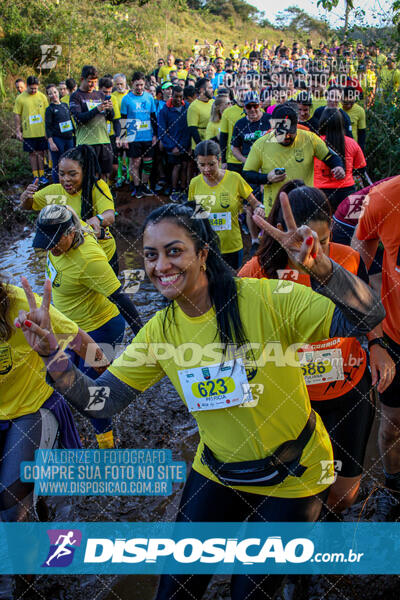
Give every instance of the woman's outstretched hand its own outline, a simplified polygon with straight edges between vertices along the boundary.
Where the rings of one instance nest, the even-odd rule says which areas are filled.
[[[287,230],[283,231],[268,223],[265,219],[258,215],[253,215],[253,219],[257,226],[273,237],[284,248],[292,262],[297,265],[298,269],[312,275],[321,282],[325,282],[332,273],[332,264],[330,260],[323,252],[317,235],[312,229],[305,225],[298,227],[294,219],[287,194],[283,192],[280,195],[280,199],[283,215]]]
[[[58,344],[51,327],[51,323],[49,311],[51,296],[51,281],[47,279],[44,285],[42,302],[40,307],[37,306],[36,299],[30,285],[25,277],[21,277],[21,281],[29,306],[29,312],[20,310],[14,325],[22,330],[27,342],[35,352],[42,356],[48,356],[57,350]]]

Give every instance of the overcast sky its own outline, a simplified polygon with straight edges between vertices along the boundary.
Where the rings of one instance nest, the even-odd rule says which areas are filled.
[[[330,13],[317,7],[317,0],[280,0],[279,4],[270,0],[246,0],[251,4],[255,6],[260,10],[265,12],[265,16],[273,23],[277,13],[291,6],[297,6],[313,16],[318,17],[326,15],[332,26],[339,26],[344,22],[339,19],[344,16],[344,0],[340,0],[338,7]],[[389,15],[392,2],[385,0],[355,0],[355,5],[365,10],[369,25],[374,25],[378,24],[379,19],[374,19],[374,15],[384,12]]]

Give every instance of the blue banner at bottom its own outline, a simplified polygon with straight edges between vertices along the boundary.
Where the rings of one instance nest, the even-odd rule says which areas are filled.
[[[250,573],[347,574],[400,574],[400,523],[163,523],[150,523],[73,522],[69,523],[0,523],[0,574],[181,574],[204,573],[213,574]]]

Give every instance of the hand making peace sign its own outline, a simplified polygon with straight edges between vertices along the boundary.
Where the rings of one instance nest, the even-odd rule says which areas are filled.
[[[47,356],[55,351],[58,346],[57,341],[52,330],[49,310],[51,298],[51,282],[48,278],[44,284],[42,304],[38,308],[35,296],[26,278],[21,276],[21,281],[29,306],[29,312],[23,311],[19,311],[18,318],[13,322],[17,328],[21,328],[28,344],[30,345],[32,349],[42,356]]]
[[[265,219],[258,215],[253,215],[253,219],[257,226],[273,237],[285,250],[293,263],[297,265],[298,269],[312,275],[322,283],[329,277],[332,272],[332,264],[330,260],[323,252],[317,235],[311,228],[306,225],[298,227],[294,219],[287,194],[283,191],[279,197],[286,226],[288,231],[283,231],[268,223]]]

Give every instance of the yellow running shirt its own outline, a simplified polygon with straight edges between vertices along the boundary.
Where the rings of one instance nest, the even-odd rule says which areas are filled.
[[[81,190],[73,195],[69,195],[64,189],[61,184],[52,184],[41,189],[34,194],[32,208],[34,210],[39,211],[45,206],[49,204],[61,204],[70,206],[81,218]],[[92,191],[93,211],[93,216],[100,214],[107,210],[115,210],[112,194],[107,184],[104,180],[100,179],[97,183],[102,192],[94,186]],[[106,231],[108,235],[111,235],[111,239],[98,240],[99,244],[110,261],[116,250],[116,245],[115,240],[107,227]]]
[[[351,123],[352,133],[354,140],[358,142],[358,130],[366,129],[366,116],[365,111],[363,107],[356,103],[355,103],[350,110],[346,110],[342,107],[345,113],[349,116]]]
[[[114,119],[119,119],[121,118],[120,107],[118,103],[118,101],[112,94],[111,96],[111,100],[114,112]],[[107,132],[109,136],[111,136],[115,135],[114,126],[113,128],[113,123],[114,122],[106,120],[107,128]]]
[[[206,140],[214,138],[218,138],[219,140],[220,133],[220,129],[221,121],[215,122],[209,121],[207,125],[205,136]]]
[[[120,113],[121,103],[123,98],[128,92],[128,90],[124,91],[126,92],[121,93],[117,91],[112,92],[111,96],[117,100],[118,104],[119,111]],[[114,107],[114,104],[113,105]]]
[[[0,420],[12,419],[38,411],[41,406],[52,394],[54,390],[46,383],[43,361],[39,356],[28,344],[21,329],[13,327],[11,337],[6,341],[0,340]],[[65,348],[69,342],[73,340],[78,332],[78,326],[67,318],[52,306],[50,306],[50,316],[53,330],[61,347]],[[18,316],[19,310],[30,311],[24,290],[12,285],[6,285],[7,291],[11,298],[11,304],[8,314],[8,319],[12,324]],[[35,294],[37,305],[41,305],[41,298]]]
[[[244,166],[244,176],[246,171],[255,171],[267,174],[274,168],[286,168],[286,180],[271,184],[264,184],[264,204],[266,217],[268,216],[278,191],[283,184],[292,179],[301,179],[309,186],[313,186],[314,164],[314,155],[322,161],[329,153],[328,147],[315,133],[299,129],[294,141],[289,147],[277,143],[274,131],[269,132],[253,144]]]
[[[238,218],[243,206],[243,199],[247,199],[253,190],[240,174],[235,172],[226,170],[222,180],[215,186],[209,186],[204,180],[203,175],[199,175],[191,180],[188,195],[189,201],[194,201],[210,213],[210,223],[220,239],[221,254],[225,254],[235,252],[242,249],[243,245]]]
[[[400,70],[396,68],[390,70],[386,65],[381,69],[380,76],[380,82],[378,79],[378,83],[381,89],[385,89],[393,87],[394,91],[398,90],[400,86]]]
[[[61,98],[60,97],[60,101],[67,104],[68,106],[70,102],[70,94],[67,94]]]
[[[48,101],[45,95],[39,91],[33,95],[25,91],[18,95],[15,101],[13,112],[19,115],[21,119],[22,134],[24,138],[32,138],[45,137],[45,111],[48,105]]]
[[[164,65],[159,69],[158,73],[158,77],[163,84],[165,81],[169,81],[169,75],[170,71],[177,70],[177,67],[174,65],[170,67],[171,66]]]
[[[197,99],[196,98],[189,106],[187,113],[187,123],[188,127],[195,126],[198,130],[201,140],[205,139],[206,128],[210,118],[211,110],[214,99],[210,99],[207,103]],[[192,148],[195,148],[196,144],[192,138]]]
[[[299,368],[295,350],[303,343],[328,338],[334,307],[331,301],[304,286],[289,281],[290,293],[282,293],[282,281],[248,278],[237,280],[239,311],[248,343],[247,348],[239,348],[236,357],[241,353],[244,358],[248,382],[254,398],[248,404],[208,410],[195,410],[191,413],[198,423],[200,441],[193,465],[194,470],[214,481],[218,481],[201,459],[204,441],[221,462],[234,462],[261,459],[271,454],[284,442],[298,437],[310,414],[310,402],[301,369]],[[147,389],[167,375],[183,401],[187,404],[180,381],[196,368],[203,368],[203,377],[207,379],[207,366],[221,365],[220,345],[217,336],[217,325],[214,308],[199,317],[189,318],[174,302],[174,312],[170,311],[165,324],[165,309],[160,311],[143,327],[124,353],[114,361],[109,370],[114,376],[140,392]],[[332,475],[332,452],[330,440],[318,414],[316,428],[302,455],[301,464],[308,467],[301,477],[287,477],[281,484],[274,486],[234,486],[241,491],[287,498],[304,497],[319,493],[329,485],[322,470],[327,465],[328,477]]]
[[[222,115],[220,129],[222,133],[227,133],[228,135],[226,154],[227,163],[242,164],[232,153],[231,148],[231,142],[234,126],[238,120],[246,116],[243,108],[238,105],[234,105],[225,109]]]
[[[85,233],[85,242],[75,249],[71,249],[59,256],[55,256],[48,252],[47,257],[47,276],[52,280],[52,296],[54,306],[69,318],[74,321],[86,332],[94,331],[119,314],[119,309],[107,298],[121,286],[104,253],[92,235]]]

